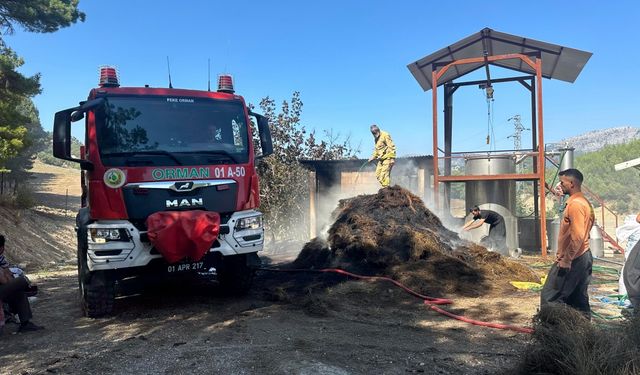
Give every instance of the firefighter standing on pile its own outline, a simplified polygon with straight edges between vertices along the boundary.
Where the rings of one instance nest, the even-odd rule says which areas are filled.
[[[390,186],[390,177],[391,171],[395,162],[396,154],[395,146],[389,133],[380,130],[376,124],[370,126],[371,133],[374,137],[375,142],[374,151],[368,162],[375,160],[378,161],[375,174],[378,180],[383,188]]]

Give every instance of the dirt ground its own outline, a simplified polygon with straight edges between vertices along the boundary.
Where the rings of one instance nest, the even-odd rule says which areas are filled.
[[[32,170],[32,177],[28,183],[36,201],[36,206],[31,209],[24,209],[16,210],[0,206],[0,232],[7,237],[7,255],[26,269],[39,269],[45,266],[51,266],[67,264],[75,264],[76,252],[76,237],[74,229],[75,215],[80,205],[80,171],[75,169],[57,167],[44,164],[36,161]]]
[[[34,184],[43,205],[22,214],[22,222],[15,224],[9,211],[0,211],[2,230],[10,234],[7,252],[13,251],[28,262],[29,277],[40,286],[37,300],[33,303],[34,321],[47,327],[43,332],[14,334],[16,325],[8,325],[0,339],[0,374],[132,374],[175,374],[200,373],[223,374],[387,374],[425,373],[434,374],[494,374],[508,371],[518,360],[529,338],[526,334],[477,326],[451,319],[428,309],[421,301],[388,283],[355,281],[331,274],[300,274],[260,271],[250,293],[243,297],[226,297],[212,285],[180,281],[147,287],[144,293],[118,299],[113,316],[101,319],[83,318],[77,299],[78,292],[75,266],[71,261],[75,256],[73,220],[59,200],[71,186],[61,180],[73,181],[73,171],[43,168],[35,174]],[[539,296],[535,291],[513,290],[465,298],[454,294],[444,296],[455,301],[444,309],[474,319],[523,326],[529,325],[537,308]],[[285,246],[271,244],[261,256],[266,265],[278,267],[295,258],[303,246],[289,243]],[[535,266],[538,274],[546,273],[537,256],[531,256],[520,261]],[[598,294],[613,293],[593,290]]]
[[[275,302],[263,284],[269,284],[269,273],[261,274],[252,292],[244,298],[220,297],[213,288],[183,290],[179,288],[158,289],[144,295],[118,300],[115,317],[94,320],[82,317],[76,301],[77,289],[75,272],[70,270],[38,275],[36,280],[42,290],[34,307],[37,322],[46,325],[46,330],[33,334],[5,334],[0,343],[0,358],[5,372],[11,374],[71,373],[114,374],[145,373],[288,374],[394,374],[411,372],[448,374],[467,373],[493,374],[503,369],[516,359],[526,337],[522,334],[467,325],[431,312],[418,301],[387,285],[358,282],[345,282],[326,289],[318,287],[301,296],[292,296],[287,300]],[[497,320],[526,325],[534,311],[534,295],[515,293],[508,298],[466,299],[456,300],[455,311],[476,318]]]

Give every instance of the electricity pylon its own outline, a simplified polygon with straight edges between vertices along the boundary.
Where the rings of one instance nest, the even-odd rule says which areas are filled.
[[[507,137],[508,138],[514,138],[514,148],[517,152],[521,149],[521,133],[526,130],[531,130],[528,128],[526,128],[522,125],[521,120],[521,116],[519,115],[515,115],[508,119],[508,121],[513,121],[514,123],[514,134]]]

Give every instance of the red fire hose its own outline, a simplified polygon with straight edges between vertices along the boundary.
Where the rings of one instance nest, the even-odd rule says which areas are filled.
[[[449,299],[429,297],[416,292],[397,281],[388,277],[380,276],[364,276],[355,274],[341,269],[331,268],[317,270],[303,269],[287,269],[265,268],[258,268],[258,270],[278,272],[302,272],[325,273],[336,273],[363,280],[378,281],[388,281],[412,295],[423,300],[425,304],[431,309],[441,314],[457,320],[476,325],[492,328],[515,331],[522,333],[534,333],[532,328],[480,321],[472,319],[459,315],[454,314],[440,308],[437,305],[453,304],[453,301]]]

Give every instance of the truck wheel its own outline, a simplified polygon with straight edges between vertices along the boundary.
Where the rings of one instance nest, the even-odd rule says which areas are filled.
[[[218,280],[225,293],[232,295],[244,295],[248,293],[252,284],[255,271],[247,265],[247,259],[246,255],[224,256],[223,268],[220,273]]]
[[[112,312],[115,299],[115,280],[106,271],[89,271],[87,265],[87,255],[86,251],[79,248],[78,255],[78,276],[80,296],[80,301],[84,315],[91,318],[95,318],[107,315]]]
[[[90,283],[86,283],[82,286],[83,294],[82,305],[85,316],[93,318],[101,317],[112,313],[115,299],[115,281],[104,271],[93,272]]]

